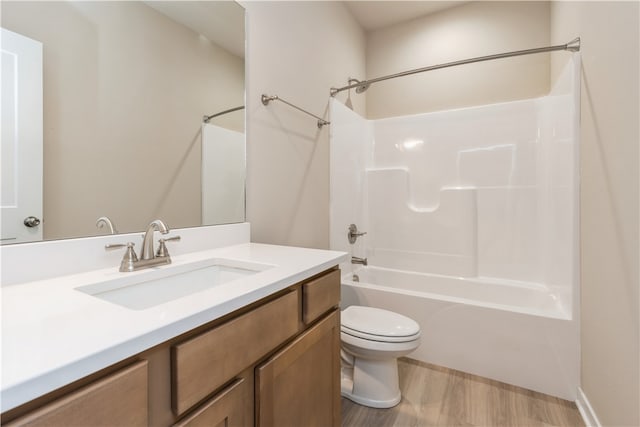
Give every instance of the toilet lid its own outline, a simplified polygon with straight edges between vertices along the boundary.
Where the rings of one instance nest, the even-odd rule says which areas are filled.
[[[350,306],[341,312],[341,326],[349,330],[363,334],[379,337],[397,338],[404,337],[412,337],[420,334],[420,327],[414,320],[394,312],[372,307]]]

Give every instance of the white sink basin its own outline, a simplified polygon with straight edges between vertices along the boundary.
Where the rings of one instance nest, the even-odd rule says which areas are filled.
[[[216,258],[193,263],[174,266],[168,266],[147,270],[131,276],[126,276],[132,273],[120,273],[118,278],[75,288],[76,290],[103,300],[135,310],[142,310],[227,283],[269,269],[271,265]]]

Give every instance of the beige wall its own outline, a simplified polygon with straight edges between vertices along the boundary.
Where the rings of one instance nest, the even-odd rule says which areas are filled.
[[[602,424],[608,426],[640,426],[639,364],[639,252],[638,247],[639,225],[639,179],[638,170],[640,133],[639,128],[639,96],[640,6],[639,2],[553,2],[551,12],[551,35],[553,43],[560,43],[579,35],[582,41],[581,142],[581,323],[582,387]],[[554,77],[562,65],[562,57],[552,63]]]
[[[373,78],[432,65],[492,54],[545,46],[549,45],[549,2],[471,2],[404,23],[367,33],[366,78]],[[549,54],[540,54],[472,64],[413,75],[374,84],[367,92],[367,114],[371,119],[508,101],[545,95],[549,90]],[[359,79],[363,75],[353,75]]]
[[[365,36],[344,6],[338,2],[242,2],[248,13],[248,64],[247,99],[248,177],[247,214],[252,226],[252,241],[322,248],[329,248],[329,127],[318,130],[316,120],[279,102],[273,102],[265,107],[260,100],[261,94],[277,95],[317,115],[328,117],[329,87],[344,83],[351,74],[364,75]],[[354,101],[354,107],[364,114],[364,97]]]
[[[248,125],[248,173],[247,214],[252,226],[253,241],[328,248],[329,199],[328,128],[318,131],[314,120],[280,103],[263,106],[259,100],[261,93],[276,94],[320,116],[327,112],[328,87],[344,85],[349,77],[373,76],[367,65],[389,62],[396,67],[391,72],[425,65],[426,58],[413,63],[407,62],[416,56],[416,47],[398,57],[383,49],[372,61],[372,43],[385,38],[387,34],[369,34],[367,43],[364,34],[344,6],[336,2],[242,2],[248,12],[248,81],[247,85]],[[395,97],[382,99],[374,87],[364,95],[350,94],[355,108],[361,114],[372,107],[381,115],[397,115],[547,94],[549,87],[549,58],[543,54],[534,59],[515,60],[514,65],[499,68],[505,72],[500,79],[488,79],[494,86],[483,86],[479,95],[473,75],[479,69],[475,66],[461,75],[448,76],[447,85],[457,84],[456,91],[441,90],[442,82],[438,81],[429,97],[414,96],[417,89],[411,84],[396,91]],[[492,3],[480,6],[466,5],[437,14],[439,32],[422,31],[431,21],[418,20],[409,25],[409,33],[424,38],[441,37],[445,21],[472,22],[466,29],[474,43],[454,43],[451,52],[436,52],[435,62],[508,50],[548,45],[549,4],[536,2],[527,6]],[[383,41],[390,51],[401,39]],[[480,68],[481,73],[496,74],[495,67]],[[523,34],[517,37],[509,36],[516,28]],[[367,101],[377,93],[378,103]],[[495,81],[502,80],[496,96]],[[388,53],[398,65],[384,58]],[[343,100],[349,95],[344,92],[337,96]],[[414,98],[413,103],[404,103],[407,98]],[[381,67],[379,73],[387,73]]]
[[[202,116],[244,104],[244,61],[201,38],[194,32],[172,21],[142,3],[124,2],[2,2],[2,26],[44,43],[44,235],[47,239],[104,233],[95,228],[97,217],[107,214],[121,231],[142,230],[152,219],[161,218],[174,228],[201,224],[200,179],[200,132]],[[216,123],[238,129],[243,129],[243,113],[236,113]]]
[[[327,247],[328,177],[327,130],[316,131],[313,120],[281,104],[260,105],[260,93],[277,94],[319,114],[326,110],[326,88],[344,83],[347,77],[371,77],[467,57],[567,42],[578,34],[583,39],[582,144],[581,150],[582,370],[582,386],[604,425],[639,425],[638,408],[638,56],[638,3],[586,2],[521,2],[471,3],[402,25],[368,34],[365,74],[362,34],[339,4],[326,2],[298,3],[245,3],[249,13],[249,166],[248,213],[254,241]],[[400,88],[387,81],[371,88],[366,95],[368,116],[374,118],[546,95],[550,86],[549,56],[544,54],[432,72],[429,81],[416,83],[417,76],[397,80]],[[554,76],[564,60],[562,54],[552,54]],[[364,96],[352,95],[357,110],[363,111]],[[416,53],[425,46],[426,56]]]

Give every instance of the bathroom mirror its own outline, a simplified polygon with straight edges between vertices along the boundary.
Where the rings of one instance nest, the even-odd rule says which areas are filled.
[[[109,228],[96,226],[98,218],[107,216],[120,233],[144,230],[150,221],[159,217],[172,228],[178,228],[244,221],[244,185],[245,175],[244,108],[244,82],[244,8],[232,1],[3,1],[1,5],[1,27],[42,43],[43,83],[42,106],[43,116],[43,211],[41,224],[45,240],[109,234]],[[235,110],[211,119],[208,125],[203,124],[203,116],[210,116],[231,109]],[[206,170],[212,164],[215,171]]]

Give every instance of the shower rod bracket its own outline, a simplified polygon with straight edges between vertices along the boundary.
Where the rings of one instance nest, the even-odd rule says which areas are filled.
[[[573,52],[577,52],[580,51],[581,43],[580,37],[578,37],[568,42],[565,46],[565,50]]]
[[[278,100],[279,99],[277,95],[273,96],[269,96],[264,94],[262,94],[261,98],[262,104],[266,106],[268,105],[270,101]]]
[[[577,53],[580,49],[580,38],[578,37],[565,44],[552,46],[515,51],[461,60],[415,69],[394,74],[371,79],[362,81],[351,78],[348,79],[348,85],[338,88],[330,87],[330,96],[333,97],[339,92],[350,89],[355,88],[357,93],[362,93],[368,89],[371,84],[386,80],[444,68],[478,62],[524,55],[548,52],[563,50]]]
[[[323,119],[285,100],[281,98],[277,95],[270,96],[262,93],[261,98],[262,104],[266,106],[272,101],[279,101],[284,103],[300,111],[317,119],[317,126],[320,130],[324,125],[328,125],[331,123]]]

